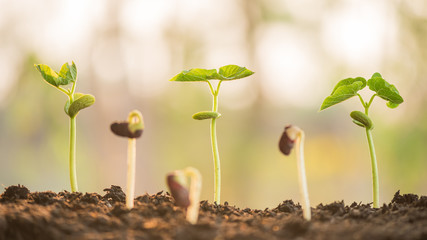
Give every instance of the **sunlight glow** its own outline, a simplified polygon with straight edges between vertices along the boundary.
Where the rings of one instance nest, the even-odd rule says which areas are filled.
[[[345,61],[349,64],[363,66],[379,64],[383,53],[387,50],[387,46],[386,42],[393,38],[387,37],[388,31],[392,31],[394,23],[394,19],[387,15],[387,9],[385,5],[378,2],[364,1],[348,1],[343,4],[338,6],[333,10],[326,14],[323,23],[323,41],[326,49],[334,55],[338,59]]]
[[[261,37],[257,53],[260,60],[260,65],[263,69],[261,73],[264,83],[263,87],[264,95],[269,101],[278,105],[286,105],[291,104],[299,106],[311,106],[316,99],[311,97],[319,90],[311,87],[321,80],[318,73],[320,63],[316,62],[316,57],[311,50],[310,41],[305,37],[303,33],[291,28],[286,28],[279,25],[274,25],[269,27],[266,32],[260,33]]]

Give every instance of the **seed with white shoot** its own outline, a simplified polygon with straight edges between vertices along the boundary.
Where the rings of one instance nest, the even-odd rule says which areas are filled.
[[[186,209],[186,220],[192,224],[198,223],[197,222],[200,204],[201,180],[201,176],[200,172],[196,169],[192,167],[188,167],[182,170],[177,170],[172,172],[167,175],[167,183],[170,190],[172,196],[175,200],[175,204]],[[188,177],[190,181],[189,191],[188,189]]]
[[[304,153],[304,132],[299,128],[295,126],[289,125],[285,127],[285,129],[279,142],[279,148],[282,153],[286,155],[290,154],[291,150],[296,143],[297,165],[298,167],[299,185],[302,202],[303,217],[307,220],[311,220],[311,211],[308,193],[306,176],[305,172]]]
[[[126,199],[126,206],[130,209],[134,207],[135,178],[136,152],[136,138],[139,138],[142,134],[144,127],[143,119],[142,115],[139,111],[135,110],[129,113],[127,122],[115,122],[111,124],[111,131],[116,135],[128,138],[127,173]]]

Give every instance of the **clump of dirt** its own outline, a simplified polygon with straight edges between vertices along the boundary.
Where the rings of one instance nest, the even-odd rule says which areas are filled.
[[[185,219],[185,210],[175,206],[173,198],[167,193],[160,192],[153,195],[146,194],[135,198],[135,208],[128,210],[125,205],[125,195],[120,187],[114,186],[105,189],[104,197],[96,193],[44,192],[31,192],[23,186],[9,186],[0,197],[0,240],[7,239],[168,239],[189,240],[196,239],[211,240],[236,239],[240,240],[259,239],[326,239],[330,240],[341,239],[427,239],[427,197],[397,192],[391,202],[377,209],[372,209],[370,204],[352,203],[349,207],[342,201],[326,204],[320,204],[312,210],[312,221],[305,221],[302,217],[301,206],[290,200],[283,201],[275,208],[262,210],[245,208],[241,209],[226,202],[220,205],[212,204],[207,201],[200,201],[199,220],[197,224],[191,225]]]
[[[1,201],[13,201],[19,199],[27,199],[30,192],[25,186],[22,186],[18,184],[17,186],[11,186],[5,189],[5,191],[2,195],[2,197],[0,200]]]

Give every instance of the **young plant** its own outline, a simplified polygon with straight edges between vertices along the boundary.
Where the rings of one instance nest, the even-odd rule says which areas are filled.
[[[176,206],[182,207],[186,209],[186,220],[192,224],[198,223],[197,222],[200,204],[201,180],[201,176],[200,172],[196,168],[188,167],[182,170],[177,170],[168,174],[167,177],[167,183],[170,190],[172,196],[175,200]],[[190,178],[190,185],[188,191],[188,178]]]
[[[302,202],[303,217],[308,221],[311,219],[311,211],[306,178],[304,156],[304,132],[299,128],[295,126],[289,125],[285,127],[285,129],[280,139],[279,144],[279,148],[282,153],[288,156],[295,144],[296,146],[297,164],[299,181],[299,185]]]
[[[76,171],[76,159],[75,155],[76,149],[76,117],[79,111],[92,105],[95,101],[94,96],[89,94],[75,93],[77,78],[77,69],[75,64],[73,61],[72,64],[64,63],[59,72],[53,71],[50,67],[44,64],[36,64],[34,65],[41,74],[43,78],[46,82],[65,94],[67,95],[68,99],[64,108],[66,114],[70,117],[69,144],[69,161],[70,173],[71,191],[77,193],[78,189]]]
[[[374,73],[368,81],[361,77],[353,78],[348,78],[340,81],[333,90],[330,96],[327,97],[322,104],[320,110],[323,110],[350,98],[354,96],[358,96],[364,108],[364,112],[356,111],[351,112],[350,115],[356,125],[365,128],[370,152],[372,169],[373,187],[373,208],[379,208],[379,189],[378,170],[376,157],[372,134],[373,124],[368,115],[369,108],[371,105],[375,97],[377,96],[387,101],[386,105],[390,108],[395,108],[404,101],[403,99],[394,85],[390,84],[385,80],[382,77],[379,73]],[[366,87],[375,92],[370,98],[369,102],[365,102],[358,92],[359,91]]]
[[[134,204],[135,180],[136,149],[136,138],[139,138],[142,134],[144,127],[143,119],[142,115],[139,111],[135,110],[130,112],[128,116],[128,121],[124,122],[116,122],[112,123],[110,127],[112,132],[118,136],[124,137],[128,137],[127,174],[126,199],[126,205],[129,209],[133,208]]]
[[[220,86],[223,81],[229,81],[243,78],[251,75],[255,73],[243,67],[240,67],[236,65],[228,65],[221,67],[218,72],[216,69],[192,69],[183,71],[171,79],[169,81],[188,82],[206,82],[209,86],[213,99],[213,104],[212,111],[207,111],[199,112],[193,115],[193,119],[200,120],[211,119],[210,130],[212,149],[214,164],[214,202],[218,204],[220,203],[221,174],[220,171],[220,160],[219,156],[216,132],[216,119],[222,115],[218,111],[218,97]],[[215,89],[210,81],[211,80],[219,80],[219,81]]]

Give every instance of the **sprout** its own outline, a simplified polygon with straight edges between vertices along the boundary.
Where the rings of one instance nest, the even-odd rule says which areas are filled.
[[[368,114],[369,109],[375,97],[377,96],[387,101],[386,105],[390,108],[395,108],[403,102],[403,99],[394,85],[390,84],[378,73],[374,73],[368,81],[361,77],[344,79],[337,83],[330,96],[327,97],[322,104],[320,110],[322,110],[346,100],[354,96],[358,96],[364,108],[365,112],[355,111],[351,112],[350,115],[356,125],[365,128],[370,152],[371,160],[373,184],[373,208],[379,208],[379,189],[378,170],[374,144],[372,136],[373,123]],[[365,102],[358,92],[367,86],[369,86],[369,89],[375,92],[371,97],[369,102]]]
[[[175,200],[176,205],[182,207],[186,209],[186,220],[192,224],[198,223],[197,222],[200,204],[201,181],[201,177],[200,173],[196,168],[188,167],[183,170],[177,170],[167,175],[167,183],[169,188],[172,195]],[[188,190],[187,178],[190,178],[190,189]]]
[[[300,192],[302,201],[302,205],[303,215],[305,219],[309,221],[311,218],[311,211],[308,193],[306,175],[305,171],[304,154],[304,132],[299,128],[295,126],[290,125],[286,126],[284,131],[279,142],[279,148],[282,153],[288,156],[296,143],[296,150],[298,171],[299,183]]]
[[[75,93],[75,91],[77,80],[77,69],[75,64],[73,61],[72,64],[64,63],[59,72],[56,72],[48,66],[44,64],[35,64],[36,69],[40,72],[44,80],[49,84],[56,88],[60,91],[67,95],[68,99],[64,108],[65,112],[70,118],[70,138],[69,143],[70,147],[69,154],[70,178],[71,188],[71,192],[77,192],[78,188],[76,170],[76,159],[75,155],[76,151],[76,117],[79,111],[92,105],[95,101],[95,97],[89,94]],[[64,88],[61,86],[66,86],[71,84],[71,88]]]
[[[209,86],[213,99],[213,104],[212,111],[205,111],[199,112],[193,115],[193,119],[200,120],[211,119],[210,129],[212,150],[214,162],[214,202],[220,204],[221,173],[220,170],[220,162],[217,139],[216,132],[216,119],[222,115],[218,111],[218,97],[220,86],[223,81],[229,81],[247,77],[255,73],[243,67],[240,67],[236,65],[229,65],[221,67],[218,72],[216,69],[192,69],[183,71],[171,79],[169,81],[188,82],[206,82]],[[210,80],[219,80],[216,91],[210,81]]]
[[[135,178],[136,151],[136,138],[139,138],[142,134],[144,127],[143,119],[142,115],[139,111],[135,110],[131,112],[130,111],[127,122],[115,122],[111,124],[111,131],[118,136],[126,137],[128,138],[127,173],[126,201],[126,205],[129,209],[133,208],[134,204]]]

